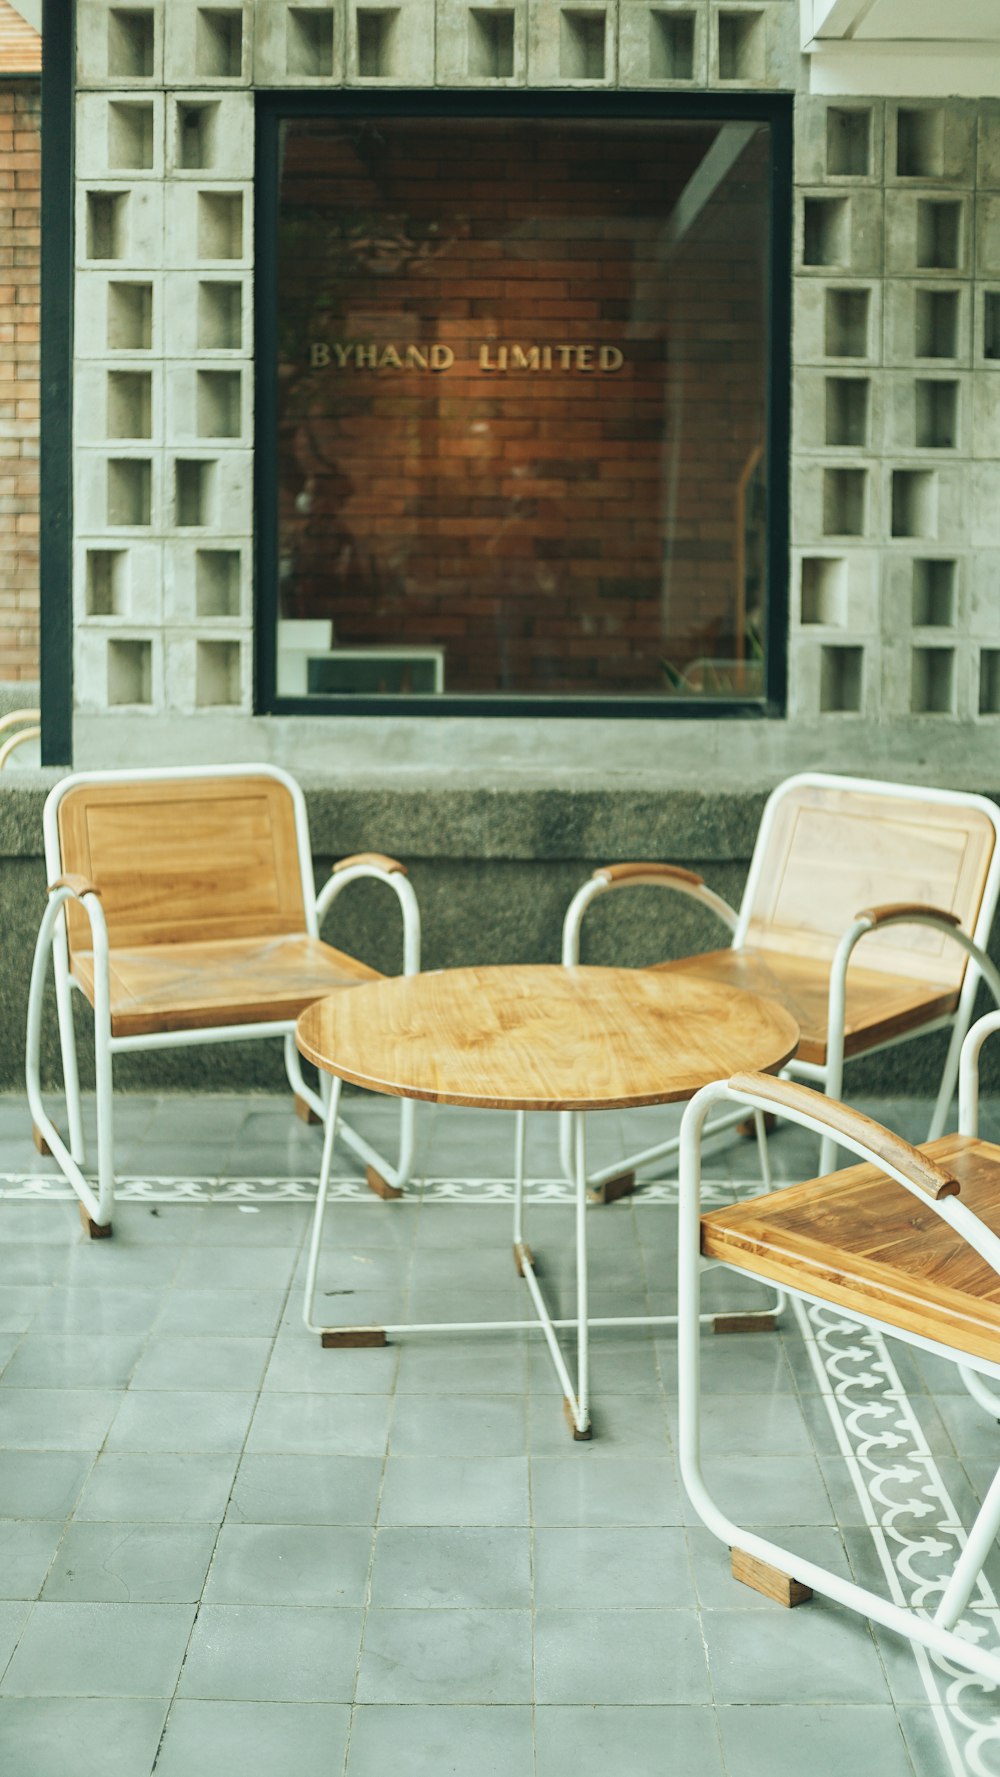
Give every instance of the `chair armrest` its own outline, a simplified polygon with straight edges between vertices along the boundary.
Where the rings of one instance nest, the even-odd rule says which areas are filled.
[[[101,891],[99,887],[79,873],[67,873],[55,879],[47,885],[47,893],[51,894],[58,890],[66,890],[75,898],[79,899],[88,894],[101,898]]]
[[[949,910],[942,909],[929,904],[913,903],[889,903],[859,911],[855,917],[858,921],[865,920],[871,930],[888,923],[913,921],[918,922],[942,922],[952,927],[959,927],[961,923],[959,916]]]
[[[335,875],[343,871],[361,866],[365,866],[386,874],[408,874],[405,866],[400,862],[386,855],[373,852],[364,852],[339,859],[332,867],[331,874]]]
[[[738,916],[731,906],[706,886],[702,877],[686,868],[666,863],[639,861],[602,866],[595,870],[573,898],[567,910],[563,924],[562,962],[564,966],[574,966],[579,962],[580,932],[584,915],[591,902],[599,896],[612,890],[640,886],[653,886],[667,888],[690,897],[714,913],[731,932],[737,928]]]
[[[909,1182],[934,1201],[959,1194],[959,1184],[952,1174],[895,1134],[861,1113],[802,1084],[763,1073],[740,1073],[727,1082],[733,1092],[749,1095],[824,1131],[829,1131],[863,1147],[893,1171],[903,1173]]]
[[[660,862],[628,862],[600,867],[592,872],[592,879],[604,881],[610,887],[623,886],[627,883],[661,883],[665,886],[680,884],[690,888],[703,886],[704,879],[699,875],[682,867]]]

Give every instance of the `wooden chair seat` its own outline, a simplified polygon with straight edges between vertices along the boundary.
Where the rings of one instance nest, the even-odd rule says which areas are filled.
[[[797,1021],[801,1035],[796,1059],[821,1066],[826,1065],[830,960],[736,946],[654,966],[659,969],[682,971],[779,1000]],[[959,990],[912,977],[864,968],[855,960],[848,969],[844,1051],[846,1058],[923,1027],[935,1018],[953,1015],[958,1005]]]
[[[913,1332],[960,1352],[1000,1361],[1000,1276],[928,1206],[872,1165],[857,1165],[840,1172],[707,1213],[701,1217],[701,1254],[774,1282],[809,1292],[812,1275],[817,1296],[906,1332]],[[959,1180],[961,1200],[995,1233],[1000,1234],[1000,1148],[976,1137],[951,1134],[919,1147]]]
[[[220,1026],[293,1020],[312,1002],[341,988],[380,978],[379,973],[351,956],[305,934],[287,933],[280,935],[110,949],[111,1028],[113,1037],[187,1031]],[[93,951],[76,948],[72,956],[72,972],[90,1001],[94,1002]]]

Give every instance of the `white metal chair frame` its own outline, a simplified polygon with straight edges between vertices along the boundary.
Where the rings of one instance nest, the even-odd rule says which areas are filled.
[[[321,924],[336,898],[353,882],[369,878],[387,883],[397,897],[403,921],[403,973],[416,974],[420,965],[420,914],[413,887],[401,870],[389,871],[369,861],[350,863],[331,877],[317,895],[313,881],[307,812],[302,789],[290,775],[277,767],[258,764],[82,773],[63,778],[48,795],[42,816],[49,898],[36,943],[29,990],[26,1049],[26,1090],[34,1124],[98,1229],[110,1223],[114,1194],[113,1057],[120,1053],[283,1037],[285,1070],[292,1090],[322,1120],[326,1120],[329,1081],[321,1077],[319,1094],[305,1080],[294,1038],[295,1018],[116,1037],[111,1032],[108,929],[98,892],[80,879],[63,877],[57,813],[64,794],[80,785],[267,776],[284,785],[292,799],[307,936],[319,939]],[[86,1159],[73,1013],[73,990],[83,991],[69,970],[65,907],[73,899],[84,909],[90,924],[94,957],[94,1019],[97,1127],[97,1190],[93,1189],[82,1171]],[[68,1146],[45,1109],[39,1075],[44,986],[52,954],[69,1135]],[[347,1147],[397,1189],[403,1189],[413,1166],[415,1104],[401,1101],[399,1159],[394,1167],[343,1120],[339,1128]]]
[[[773,1108],[769,1096],[722,1082],[703,1088],[686,1107],[680,1134],[679,1290],[678,1317],[679,1411],[679,1463],[685,1489],[702,1522],[727,1545],[996,1683],[1000,1683],[1000,1655],[986,1651],[954,1631],[1000,1527],[1000,1469],[993,1480],[938,1605],[932,1615],[905,1608],[731,1521],[711,1496],[703,1475],[700,1445],[700,1281],[703,1271],[718,1266],[761,1282],[759,1273],[727,1261],[701,1258],[700,1168],[702,1139],[708,1114],[720,1103],[739,1106],[739,1114]],[[902,1139],[886,1132],[888,1152],[876,1153],[866,1138],[869,1121],[831,1100],[830,1113],[836,1113],[837,1143],[893,1179],[948,1225],[1000,1275],[1000,1239],[955,1194],[933,1198],[926,1186],[927,1160]],[[955,1363],[974,1397],[995,1417],[1000,1403],[983,1378],[1000,1383],[1000,1363],[960,1351],[836,1302],[837,1315]],[[968,1034],[962,1054],[959,1127],[961,1134],[976,1134],[979,1054],[986,1037],[1000,1029],[1000,1012],[982,1017]],[[818,1093],[812,1110],[782,1107],[782,1116],[828,1138],[834,1123]],[[785,1283],[783,1289],[807,1302],[825,1304],[818,1278],[816,1292]]]
[[[986,952],[1000,889],[1000,809],[986,798],[882,781],[803,772],[786,780],[771,793],[764,808],[739,912],[707,887],[696,873],[668,864],[655,863],[597,870],[572,899],[563,922],[562,962],[567,966],[579,963],[582,920],[591,903],[606,893],[636,886],[653,886],[688,896],[717,916],[732,934],[732,948],[744,946],[771,834],[784,795],[802,785],[889,794],[900,799],[976,807],[993,823],[996,840],[973,933],[965,934],[950,913],[934,907],[897,914],[879,909],[861,910],[843,933],[830,969],[826,1065],[792,1059],[785,1072],[820,1086],[830,1097],[839,1099],[843,1080],[847,971],[856,948],[867,934],[894,924],[926,925],[957,943],[970,958],[955,1011],[864,1049],[865,1055],[950,1027],[952,1034],[927,1139],[941,1135],[955,1089],[961,1046],[969,1027],[980,977],[985,980],[996,1002],[1000,1006],[1000,973]],[[679,1151],[678,1135],[588,1175],[593,1190],[616,1176]],[[572,1115],[565,1114],[561,1126],[561,1160],[566,1177],[572,1177]],[[832,1169],[838,1144],[828,1130],[822,1137],[820,1172]],[[714,1135],[745,1120],[743,1111],[724,1113],[706,1134]],[[756,1123],[764,1183],[771,1184],[759,1119]]]
[[[40,709],[25,709],[9,712],[0,719],[0,735],[6,734],[7,738],[0,744],[0,769],[4,768],[9,762],[14,752],[24,744],[39,740],[41,736]]]

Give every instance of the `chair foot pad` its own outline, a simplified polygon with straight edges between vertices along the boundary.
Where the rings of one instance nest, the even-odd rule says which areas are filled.
[[[345,1349],[383,1347],[387,1345],[385,1330],[375,1327],[369,1328],[350,1328],[326,1331],[321,1334],[321,1345],[323,1349]]]
[[[513,1248],[515,1269],[518,1275],[523,1277],[525,1273],[525,1266],[530,1267],[537,1275],[537,1267],[532,1250],[525,1242],[515,1242]]]
[[[53,1152],[36,1123],[32,1123],[32,1133],[33,1141],[37,1151],[44,1157],[51,1157]]]
[[[789,1609],[809,1600],[813,1596],[812,1589],[797,1581],[780,1570],[734,1547],[731,1552],[731,1568],[734,1578]]]
[[[113,1226],[111,1222],[100,1224],[93,1220],[88,1211],[85,1204],[81,1201],[78,1205],[81,1223],[85,1234],[91,1239],[101,1239],[110,1238],[113,1233]]]
[[[628,1171],[607,1180],[587,1193],[589,1203],[607,1205],[634,1193],[637,1188],[635,1171]]]
[[[366,1181],[369,1189],[376,1195],[386,1201],[399,1200],[404,1194],[402,1189],[391,1184],[373,1166],[367,1166],[366,1171]]]
[[[308,1125],[320,1124],[321,1119],[311,1105],[297,1093],[294,1097],[294,1109],[296,1116]]]
[[[572,1435],[575,1441],[590,1441],[592,1437],[592,1427],[589,1421],[585,1429],[581,1430],[577,1426],[574,1410],[568,1399],[563,1399],[563,1412]]]
[[[717,1314],[712,1321],[713,1332],[717,1334],[741,1334],[751,1332],[772,1332],[777,1328],[776,1316],[772,1313],[763,1312],[758,1314],[750,1313]]]
[[[755,1116],[751,1115],[736,1124],[736,1131],[739,1137],[746,1140],[753,1140],[756,1136],[756,1123]],[[765,1136],[774,1133],[777,1125],[777,1117],[775,1113],[769,1112],[762,1112]]]

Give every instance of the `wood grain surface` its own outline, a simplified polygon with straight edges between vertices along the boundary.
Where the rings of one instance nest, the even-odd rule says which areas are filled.
[[[539,965],[473,968],[385,979],[318,1002],[301,1015],[297,1029],[298,1047],[310,1061],[349,1082],[386,1094],[471,1106],[539,1110],[619,1108],[684,1100],[707,1083],[744,1068],[775,1070],[794,1054],[798,1033],[794,1020],[779,1003],[690,976],[652,971]]]
[[[1000,1361],[1000,1277],[933,1210],[873,1166],[858,1165],[823,1179],[809,1181],[748,1202],[720,1207],[702,1216],[702,1250],[705,1256],[731,1263],[758,1276],[803,1289],[823,1299],[975,1355]],[[951,1134],[920,1148],[958,1181],[962,1201],[1000,1236],[1000,1148],[979,1139]]]

